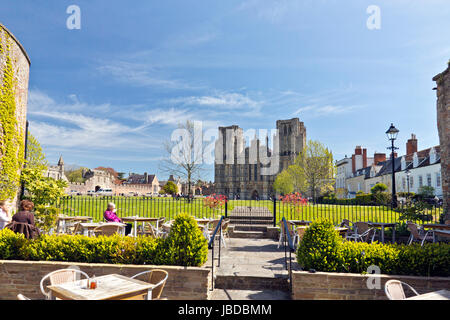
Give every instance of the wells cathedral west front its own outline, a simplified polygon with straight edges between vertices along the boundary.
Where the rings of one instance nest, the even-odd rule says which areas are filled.
[[[299,117],[288,120],[277,120],[276,125],[277,132],[273,137],[273,149],[269,149],[269,140],[268,136],[264,145],[256,137],[246,146],[243,129],[236,125],[225,127],[219,127],[219,138],[216,143],[215,152],[215,192],[226,196],[230,199],[258,199],[262,200],[269,199],[274,195],[273,184],[278,173],[294,163],[296,157],[306,144],[306,129],[303,122],[300,122]]]

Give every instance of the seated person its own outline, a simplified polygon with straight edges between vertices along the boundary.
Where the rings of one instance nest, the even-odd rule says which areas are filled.
[[[34,214],[30,211],[32,211],[34,207],[34,203],[28,200],[22,200],[19,207],[20,211],[15,214],[12,218],[12,221],[23,223],[27,223],[34,226],[35,224],[34,218]]]
[[[33,239],[38,237],[40,233],[39,229],[35,225],[34,215],[31,211],[33,210],[34,206],[33,202],[26,200],[21,200],[19,207],[20,211],[12,217],[12,222],[4,227],[7,228],[15,232],[24,234],[27,239]]]
[[[115,211],[115,204],[111,202],[109,202],[106,210],[104,213],[104,219],[109,222],[118,222],[123,223],[121,219],[116,215]],[[125,227],[125,235],[131,234],[130,233],[132,228],[132,224],[128,223],[127,223]]]
[[[4,200],[0,201],[0,230],[4,228],[6,224],[8,224],[11,220],[11,218],[6,207],[6,201],[2,201]]]

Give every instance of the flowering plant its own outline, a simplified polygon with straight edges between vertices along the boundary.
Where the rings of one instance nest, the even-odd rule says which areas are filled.
[[[280,199],[284,205],[285,204],[291,205],[298,211],[302,208],[300,207],[306,206],[308,205],[308,201],[307,199],[302,197],[303,196],[299,193],[298,192],[294,193],[288,194],[284,196],[280,196]]]
[[[226,196],[222,195],[219,195],[213,194],[209,196],[208,196],[203,199],[203,203],[205,207],[209,207],[211,209],[215,209],[222,208],[228,200],[227,200]]]

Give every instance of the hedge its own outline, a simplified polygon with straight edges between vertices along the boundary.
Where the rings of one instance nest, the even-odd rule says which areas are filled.
[[[306,231],[297,251],[297,261],[304,270],[314,269],[317,271],[330,272],[365,273],[370,265],[377,265],[383,274],[421,276],[450,276],[450,244],[444,243],[428,243],[421,246],[417,243],[412,245],[371,243],[345,241],[339,236],[331,222],[327,221],[319,221],[311,224]]]
[[[170,233],[167,238],[137,237],[131,237],[119,235],[91,237],[80,235],[42,235],[34,240],[25,239],[23,234],[17,234],[7,228],[0,231],[0,259],[5,260],[57,261],[118,264],[141,264],[164,265],[195,266],[201,266],[206,262],[208,250],[207,241],[198,227],[196,222],[190,215],[180,214],[175,219]]]

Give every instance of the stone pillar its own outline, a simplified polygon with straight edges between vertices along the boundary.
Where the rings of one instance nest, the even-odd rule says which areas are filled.
[[[450,219],[450,60],[447,69],[443,72],[435,76],[433,79],[437,84],[437,122],[440,140],[441,158],[441,175],[443,195],[444,205],[444,211],[446,214],[445,218],[446,220]]]

